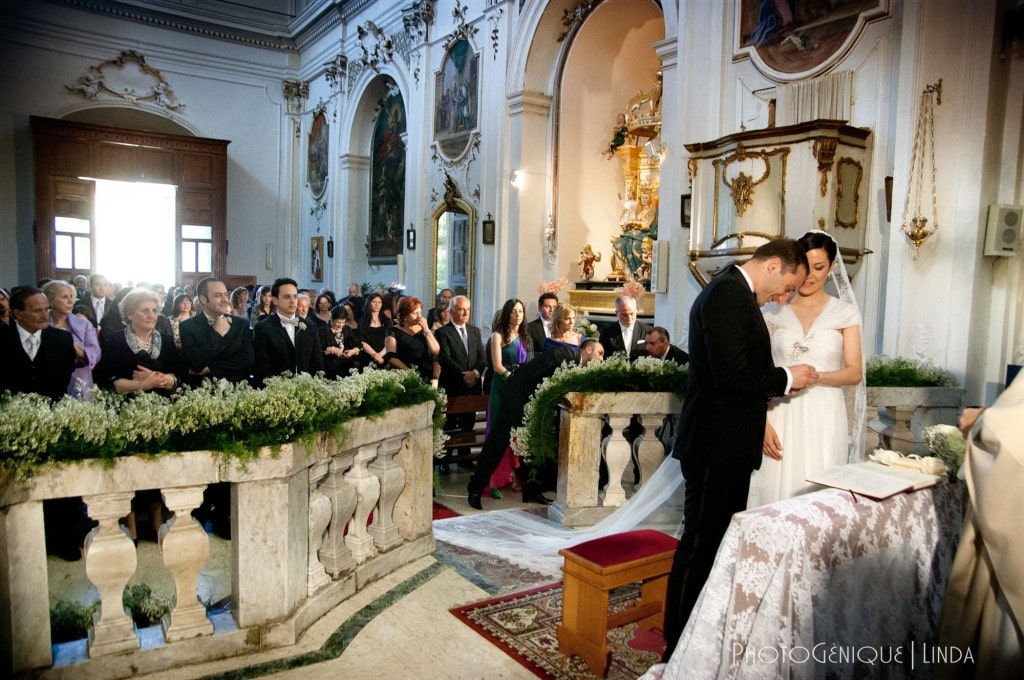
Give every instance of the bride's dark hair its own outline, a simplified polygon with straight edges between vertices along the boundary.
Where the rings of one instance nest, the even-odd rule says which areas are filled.
[[[830,264],[834,262],[838,251],[836,241],[826,234],[821,232],[808,232],[799,238],[798,242],[805,252],[820,248],[825,250]]]

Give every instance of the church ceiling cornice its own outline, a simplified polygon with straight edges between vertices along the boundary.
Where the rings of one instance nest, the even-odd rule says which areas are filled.
[[[239,24],[243,23],[240,19],[232,25],[171,12],[159,8],[156,3],[149,5],[134,4],[117,0],[49,0],[54,3],[76,8],[81,10],[165,29],[181,31],[209,38],[219,39],[260,48],[287,51],[295,51],[297,47],[286,22],[262,22],[262,28],[243,28]],[[330,10],[333,3],[324,3],[324,8]]]

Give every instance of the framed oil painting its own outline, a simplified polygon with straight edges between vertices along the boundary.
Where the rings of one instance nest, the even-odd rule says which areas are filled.
[[[328,154],[329,130],[325,112],[321,109],[314,117],[308,139],[308,159],[307,182],[314,197],[318,199],[324,195],[328,174]]]
[[[434,136],[440,150],[445,157],[452,159],[460,157],[467,151],[474,131],[478,126],[479,81],[478,54],[473,52],[468,41],[462,38],[451,45],[436,76],[434,123]]]
[[[482,242],[486,245],[493,245],[495,242],[495,221],[492,219],[487,219],[482,222]]]
[[[840,2],[793,2],[789,0],[737,0],[739,7],[737,27],[738,53],[756,54],[755,63],[759,62],[768,70],[785,78],[816,73],[826,68],[845,53],[867,21],[886,14],[890,0],[844,0]]]
[[[373,133],[372,145],[369,238],[368,256],[371,264],[397,264],[397,256],[401,252],[404,221],[406,149],[402,138],[406,131],[406,111],[401,93],[395,88],[390,92],[377,116]]]
[[[310,273],[312,282],[323,282],[323,266],[324,238],[321,236],[311,237],[310,252]]]

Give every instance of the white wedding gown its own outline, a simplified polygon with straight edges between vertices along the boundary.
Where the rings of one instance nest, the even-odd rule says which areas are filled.
[[[833,466],[847,463],[850,437],[843,388],[820,385],[816,385],[791,396],[775,400],[769,405],[768,419],[774,428],[782,445],[782,461],[763,456],[761,468],[753,473],[747,505],[748,509],[785,499],[819,488],[804,481],[807,476]],[[862,325],[859,313],[853,305],[830,296],[825,307],[806,333],[790,306],[768,303],[762,309],[771,335],[773,360],[777,367],[804,363],[810,364],[819,372],[835,371],[844,367],[842,329]]]

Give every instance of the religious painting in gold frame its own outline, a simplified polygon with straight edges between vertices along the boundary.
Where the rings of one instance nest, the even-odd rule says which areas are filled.
[[[324,238],[321,236],[311,237],[310,248],[310,273],[312,282],[323,282],[323,268]]]

